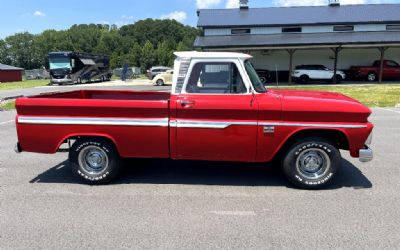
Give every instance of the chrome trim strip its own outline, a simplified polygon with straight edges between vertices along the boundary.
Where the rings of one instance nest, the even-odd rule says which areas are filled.
[[[314,127],[333,128],[364,128],[368,127],[366,125],[348,124],[331,124],[325,123],[327,124],[321,123],[299,123],[281,122],[261,122],[257,125],[262,126],[288,126],[293,127],[291,126],[300,127]]]
[[[224,129],[232,125],[257,125],[257,122],[217,122],[205,121],[185,120],[178,120],[177,123],[177,127],[180,128],[209,128],[220,129]]]
[[[153,119],[143,118],[140,119],[136,118],[94,118],[72,117],[44,117],[22,116],[18,116],[18,123],[27,124],[40,124],[63,125],[107,125],[130,126],[156,126],[167,127],[169,123],[167,118],[151,118]]]
[[[350,124],[340,124],[306,123],[275,122],[240,121],[229,121],[225,122],[219,121],[184,120],[170,120],[167,118],[140,118],[142,119],[134,118],[96,118],[74,117],[46,117],[24,116],[18,116],[18,123],[29,124],[41,124],[64,125],[108,125],[131,126],[157,126],[166,127],[168,126],[182,128],[205,128],[224,129],[232,125],[263,126],[274,126],[309,127],[336,128],[366,128],[366,125]]]

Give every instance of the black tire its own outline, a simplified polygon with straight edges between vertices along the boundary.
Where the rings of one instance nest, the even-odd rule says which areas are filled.
[[[103,82],[105,81],[105,76],[103,74],[100,79],[102,83]]]
[[[336,84],[338,84],[343,80],[341,75],[336,75]],[[333,83],[333,78],[332,81]]]
[[[160,79],[156,81],[156,85],[159,86],[163,86],[164,85],[164,81],[161,79]]]
[[[121,167],[121,160],[113,144],[106,140],[97,138],[79,139],[74,143],[69,152],[69,160],[73,174],[84,182],[92,185],[108,183],[116,177],[120,171]]]
[[[369,72],[367,75],[366,80],[369,82],[375,82],[377,79],[377,74],[373,72]]]
[[[308,189],[319,189],[331,183],[335,176],[341,164],[342,159],[339,150],[330,142],[321,138],[305,138],[292,146],[287,152],[283,160],[282,167],[286,178],[297,187]]]
[[[301,75],[299,78],[298,82],[302,84],[307,84],[309,81],[309,77],[306,75]]]
[[[265,84],[267,81],[266,77],[263,76],[259,77],[261,82],[261,83]]]

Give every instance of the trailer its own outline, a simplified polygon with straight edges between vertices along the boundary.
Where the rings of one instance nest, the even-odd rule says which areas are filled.
[[[50,78],[52,84],[79,84],[94,81],[108,81],[111,79],[112,73],[109,62],[111,61],[107,55],[98,55],[86,53],[74,52],[49,52],[49,60]]]

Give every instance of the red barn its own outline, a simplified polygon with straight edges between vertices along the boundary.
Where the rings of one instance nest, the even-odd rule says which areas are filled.
[[[21,68],[11,66],[2,64],[0,64],[0,82],[11,82],[22,81],[22,73],[23,69]]]

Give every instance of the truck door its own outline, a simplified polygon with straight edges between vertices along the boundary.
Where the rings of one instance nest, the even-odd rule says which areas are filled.
[[[257,121],[258,107],[253,95],[243,80],[244,70],[236,60],[220,62],[212,61],[208,62],[198,61],[192,61],[186,82],[183,87],[182,92],[171,99],[171,106],[176,106],[175,117],[171,121],[171,126],[176,126],[176,138],[174,158],[183,159],[246,161],[254,161],[256,155]]]
[[[394,79],[399,78],[400,74],[400,67],[396,62],[389,60],[387,60],[386,63],[386,65],[384,65],[383,73],[384,77],[388,78],[389,79]]]

